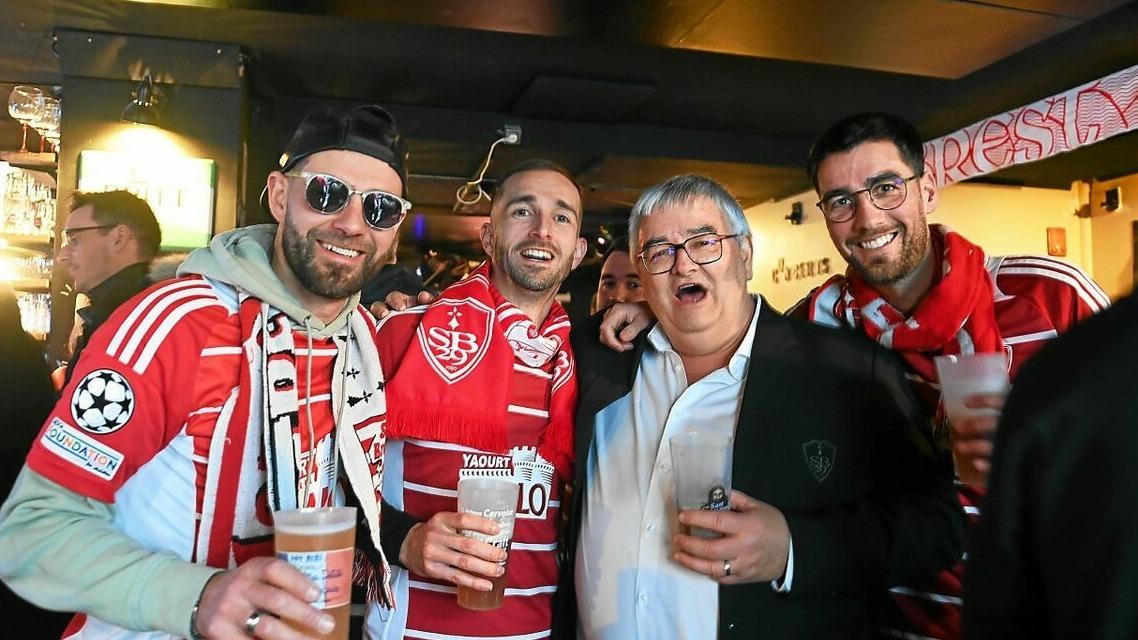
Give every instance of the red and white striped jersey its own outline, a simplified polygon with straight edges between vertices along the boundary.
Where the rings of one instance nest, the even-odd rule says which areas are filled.
[[[460,477],[490,475],[516,478],[520,487],[513,541],[509,550],[504,605],[493,612],[472,611],[458,607],[454,585],[394,567],[393,584],[400,607],[393,611],[370,610],[367,622],[369,637],[433,639],[455,637],[519,640],[549,637],[551,631],[552,601],[559,580],[556,553],[563,483],[554,466],[537,454],[537,446],[547,424],[555,360],[540,368],[528,367],[515,357],[512,372],[502,372],[502,384],[509,385],[507,428],[508,452],[487,452],[454,444],[413,439],[386,441],[383,495],[387,502],[424,522],[436,513],[457,511],[457,484]],[[389,318],[380,330],[379,349],[381,363],[398,362],[414,333],[420,315],[411,313]],[[501,332],[508,329],[511,313],[521,313],[510,305],[499,305],[496,315]]]
[[[995,317],[1010,364],[1010,375],[1014,378],[1023,365],[1051,339],[1066,331],[1077,322],[1103,310],[1110,305],[1110,300],[1098,285],[1078,267],[1044,256],[1014,255],[988,258],[987,269],[993,283]],[[884,636],[914,640],[955,640],[959,638],[962,605],[963,563],[941,572],[929,584],[900,586],[891,589],[893,597],[880,616],[881,632]],[[958,496],[971,525],[979,518],[983,492],[974,487],[958,484]],[[933,413],[939,401],[939,386],[912,375],[917,391],[925,399]],[[802,315],[809,312],[810,296],[793,306],[789,313]],[[825,304],[838,298],[819,291],[814,304]],[[811,313],[816,317],[836,315]]]
[[[234,288],[195,275],[156,283],[119,307],[92,337],[80,360],[72,365],[76,370],[28,456],[29,468],[77,494],[115,505],[115,527],[147,549],[169,552],[186,561],[206,563],[197,543],[206,483],[206,467],[213,428],[235,394],[244,356]],[[304,332],[293,332],[300,390],[300,417],[293,436],[300,441],[297,469],[309,469],[308,403],[317,443],[311,494],[327,496],[331,490],[321,470],[330,461],[333,418],[330,397],[335,345],[331,339],[314,339],[310,353]],[[235,562],[272,553],[271,536],[250,534],[234,544]],[[67,637],[112,637],[106,623],[78,616]],[[263,489],[256,494],[257,521],[271,534],[271,520]],[[310,390],[305,387],[310,362],[312,373]],[[133,637],[120,629],[118,637]]]

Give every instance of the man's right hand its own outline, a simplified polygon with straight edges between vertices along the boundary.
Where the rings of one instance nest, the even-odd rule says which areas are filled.
[[[382,319],[393,311],[402,311],[412,306],[428,304],[434,301],[438,297],[425,289],[414,296],[409,294],[397,291],[390,292],[383,301],[377,301],[371,304],[369,310],[377,319]]]
[[[615,303],[606,310],[600,329],[600,341],[611,349],[621,352],[631,349],[634,338],[649,327],[655,318],[646,302],[633,302],[631,303]]]
[[[195,632],[211,640],[246,640],[250,637],[245,628],[245,622],[255,611],[261,614],[255,633],[256,638],[279,640],[316,640],[319,636],[315,634],[307,635],[289,628],[283,620],[290,620],[319,634],[326,634],[334,628],[333,617],[310,604],[318,599],[320,594],[317,586],[299,571],[284,561],[275,558],[259,557],[250,560],[235,569],[219,573],[213,576],[203,590],[198,607]]]
[[[494,536],[500,528],[494,521],[470,513],[441,512],[434,515],[426,522],[415,525],[408,534],[400,550],[400,564],[418,574],[448,581],[452,583],[481,591],[490,591],[493,586],[488,579],[503,574],[506,551],[489,544],[461,535],[463,530],[472,530]]]

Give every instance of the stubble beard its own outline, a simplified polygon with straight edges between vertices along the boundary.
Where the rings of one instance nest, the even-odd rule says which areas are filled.
[[[293,223],[292,216],[286,211],[284,224],[283,244],[285,259],[297,279],[304,288],[319,296],[330,299],[345,299],[359,292],[363,287],[382,267],[382,256],[377,256],[377,252],[373,251],[367,254],[360,268],[353,269],[318,263],[316,256],[317,239],[314,230],[303,236]],[[330,243],[337,244],[334,239],[325,239]]]
[[[571,256],[564,256],[559,263],[556,259],[550,263],[549,268],[533,271],[520,263],[520,259],[512,259],[509,249],[500,249],[495,247],[494,264],[501,267],[508,276],[510,281],[527,291],[534,293],[545,293],[549,291],[558,289],[571,270]]]
[[[886,286],[896,284],[913,274],[922,263],[929,248],[929,233],[928,226],[922,214],[920,223],[914,226],[914,235],[909,235],[904,227],[897,228],[902,243],[901,252],[897,259],[868,264],[857,259],[851,250],[849,262],[867,283],[873,286]]]

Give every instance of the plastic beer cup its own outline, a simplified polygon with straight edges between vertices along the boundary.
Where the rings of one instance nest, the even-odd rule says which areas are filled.
[[[495,521],[500,527],[499,533],[493,536],[470,530],[462,531],[463,535],[492,545],[507,551],[512,540],[519,486],[514,479],[498,477],[461,478],[458,484],[458,512],[471,513]],[[506,580],[506,575],[504,570],[502,575],[490,579],[493,586],[490,592],[479,591],[459,585],[457,589],[458,604],[463,608],[475,610],[489,610],[499,608],[502,604]],[[505,568],[505,559],[501,564]]]
[[[994,409],[965,407],[964,402],[966,398],[979,394],[1007,394],[1010,388],[1006,355],[1001,352],[980,354],[939,356],[934,358],[946,413],[950,426],[967,417],[978,415],[998,416],[999,412]],[[958,473],[963,482],[976,482],[980,481],[970,469],[963,469],[957,464]]]
[[[298,569],[317,585],[322,594],[313,606],[324,610],[335,619],[335,627],[329,634],[317,637],[329,640],[348,640],[352,570],[355,539],[356,507],[334,507],[285,510],[274,513],[274,535],[276,555]],[[316,634],[315,630],[289,624],[294,628],[309,635]]]
[[[733,436],[692,430],[687,430],[669,438],[673,467],[677,510],[728,510],[731,487],[733,444]],[[708,538],[720,537],[719,533],[700,528],[681,525],[680,530],[682,534]]]

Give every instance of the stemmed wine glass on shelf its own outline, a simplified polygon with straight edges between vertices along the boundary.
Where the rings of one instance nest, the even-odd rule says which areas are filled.
[[[54,147],[58,140],[61,112],[61,104],[59,99],[44,96],[43,105],[38,116],[31,122],[31,126],[35,128],[41,139],[39,151],[44,152],[44,140],[51,140]]]
[[[39,88],[23,85],[16,85],[9,96],[8,106],[9,114],[23,125],[23,140],[20,153],[27,153],[27,148],[26,142],[28,125],[38,118],[43,108],[44,100],[43,92]]]

